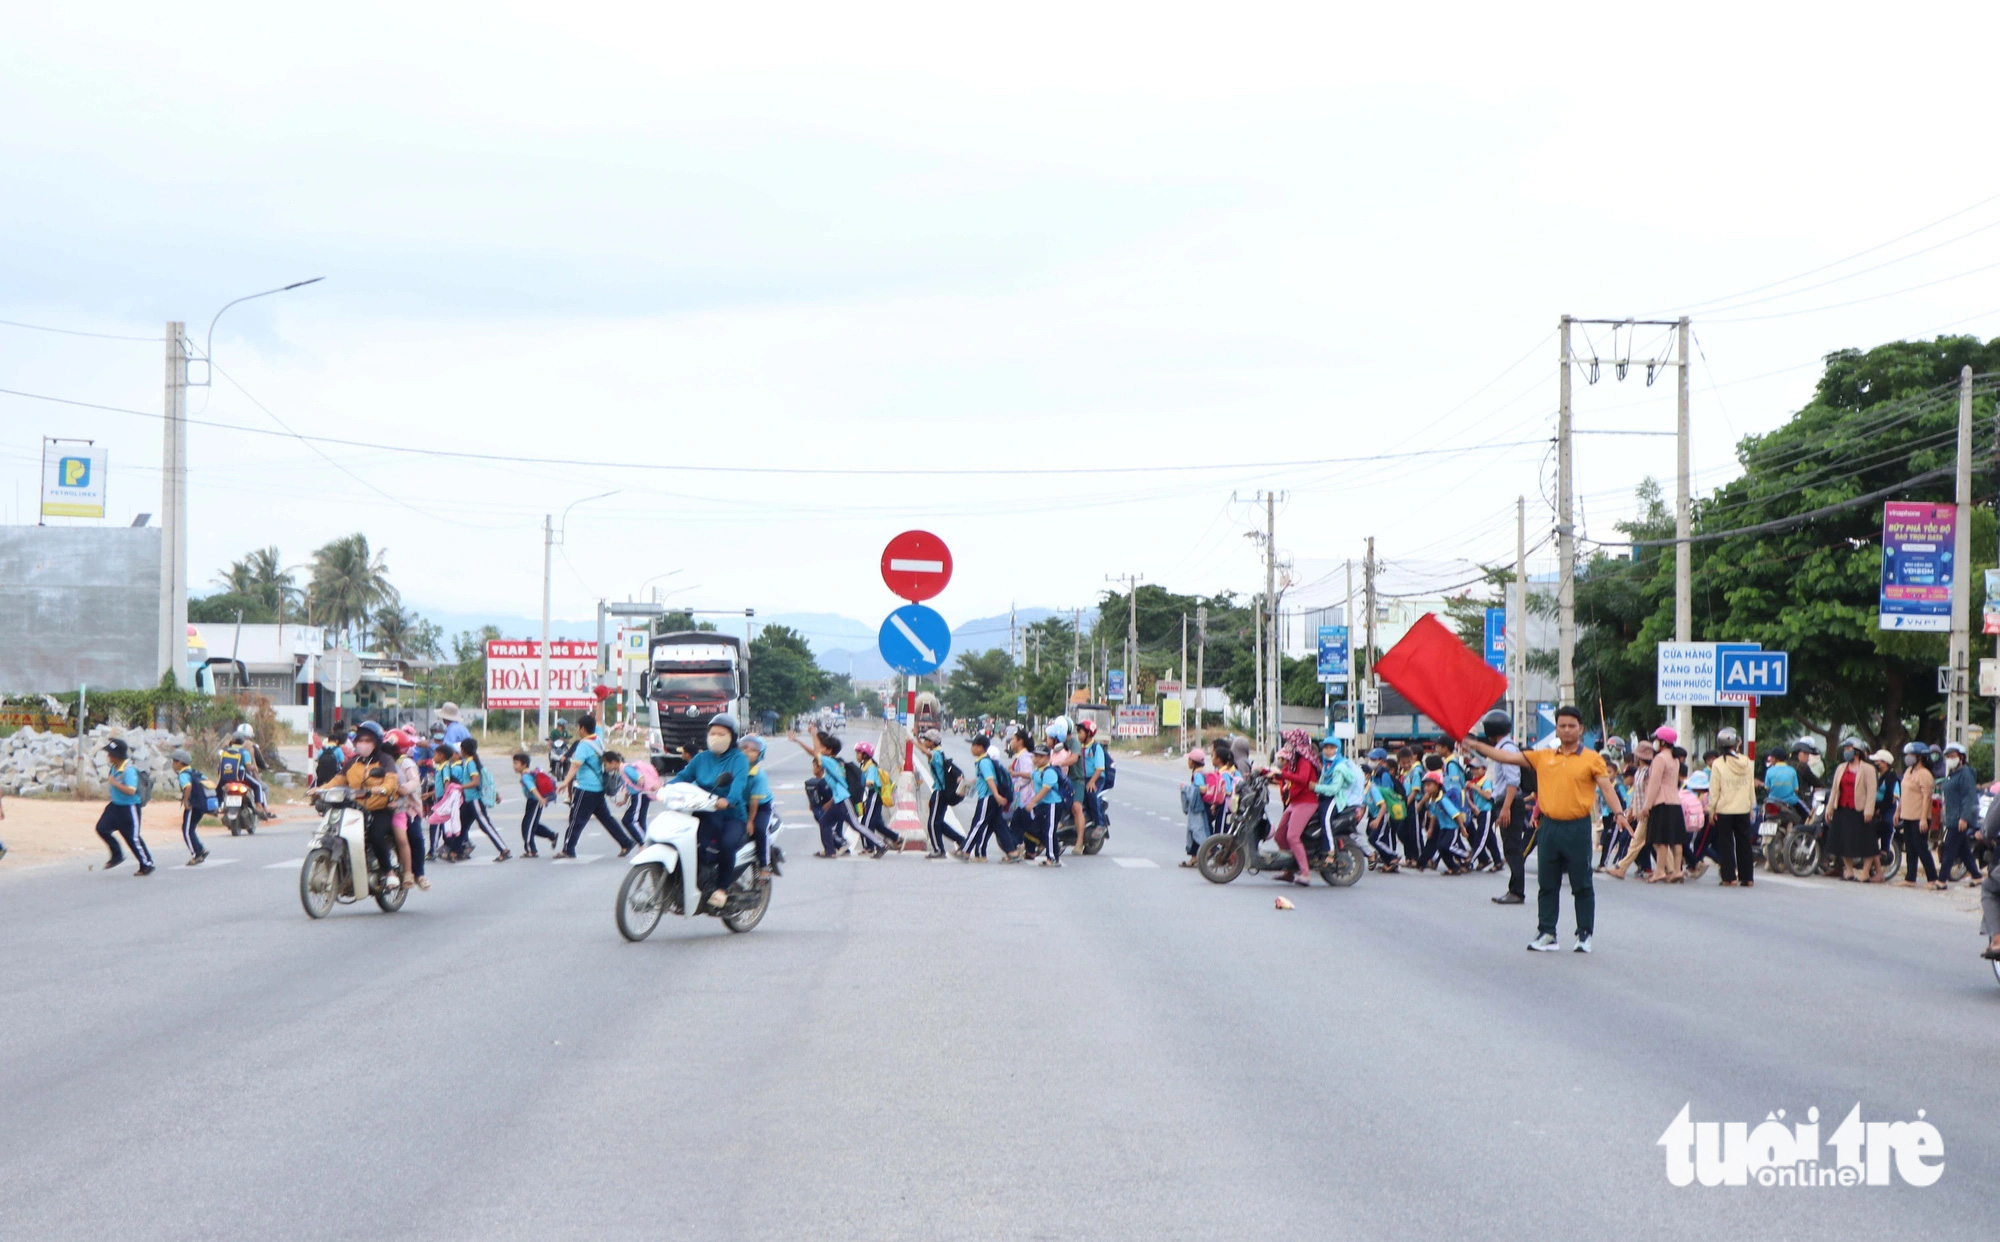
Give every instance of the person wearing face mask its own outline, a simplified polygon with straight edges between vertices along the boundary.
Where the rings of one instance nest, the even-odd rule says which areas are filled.
[[[1903,747],[1904,766],[1897,805],[1897,829],[1902,838],[1905,858],[1905,876],[1895,881],[1898,886],[1913,888],[1919,860],[1927,880],[1933,887],[1937,887],[1937,876],[1927,841],[1935,778],[1924,762],[1929,750],[1924,743],[1913,741]]]
[[[1849,737],[1842,742],[1841,762],[1829,777],[1830,804],[1826,844],[1827,852],[1841,859],[1843,880],[1858,881],[1868,859],[1877,853],[1875,832],[1870,821],[1876,804],[1877,772],[1861,739]]]
[[[744,801],[749,783],[749,761],[737,744],[739,725],[733,714],[725,712],[712,717],[707,733],[706,749],[698,753],[667,783],[692,783],[718,799],[717,810],[698,813],[698,848],[713,853],[715,859],[714,886],[704,899],[707,907],[717,910],[727,904],[727,892],[737,877],[736,857],[746,838],[747,822]]]
[[[1972,849],[1973,834],[1980,823],[1977,782],[1969,763],[1964,745],[1952,741],[1944,746],[1945,777],[1941,784],[1943,838],[1938,861],[1939,876],[1934,888],[1948,888],[1952,864],[1962,860],[1968,877],[1968,886],[1976,886],[1982,877]]]
[[[377,722],[365,721],[358,727],[354,741],[355,754],[350,764],[331,784],[344,785],[356,792],[356,805],[364,814],[366,849],[373,860],[374,869],[386,873],[382,885],[392,889],[400,887],[407,869],[395,865],[402,852],[395,842],[394,813],[400,790],[397,760],[393,753],[382,748],[383,731]]]

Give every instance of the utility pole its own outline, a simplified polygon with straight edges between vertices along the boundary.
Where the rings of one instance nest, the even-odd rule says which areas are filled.
[[[1180,661],[1179,669],[1182,682],[1182,692],[1179,696],[1182,704],[1180,715],[1181,727],[1180,740],[1183,753],[1187,750],[1187,730],[1185,704],[1186,700],[1185,692],[1188,619],[1186,612],[1182,614]]]
[[[545,514],[544,531],[544,588],[538,685],[539,691],[538,740],[547,738],[549,734],[550,690],[550,643],[553,525],[552,514]],[[600,605],[600,660],[603,656],[602,637],[602,609]]]
[[[1365,620],[1365,641],[1362,653],[1366,660],[1369,689],[1374,689],[1374,662],[1376,609],[1375,604],[1375,573],[1374,536],[1367,537],[1364,566]],[[1360,745],[1372,748],[1374,718],[1375,714],[1364,706],[1365,724]]]
[[[158,673],[172,676],[177,685],[187,687],[187,463],[186,418],[187,352],[183,321],[168,321],[165,327],[165,400],[163,432]]]
[[[1968,364],[1961,369],[1956,447],[1955,514],[1953,549],[1954,570],[1951,591],[1951,624],[1949,654],[1951,686],[1947,704],[1946,739],[1965,744],[1969,721],[1969,604],[1970,594],[1969,545],[1971,509],[1972,411],[1972,369]]]
[[[1510,684],[1513,716],[1517,732],[1524,728],[1529,709],[1526,686],[1526,601],[1527,591],[1525,575],[1525,496],[1517,498],[1517,551],[1513,606],[1510,628],[1511,641],[1508,654],[1511,676]]]
[[[1349,667],[1344,687],[1346,704],[1346,720],[1352,726],[1356,719],[1354,710],[1356,681],[1354,651],[1355,628],[1353,614],[1354,593],[1353,562],[1351,557],[1346,560],[1346,598],[1343,611],[1343,625],[1346,630],[1346,640]],[[1351,743],[1345,750],[1352,751],[1353,747]]]
[[[1138,651],[1136,637],[1136,590],[1144,575],[1137,574],[1106,575],[1106,581],[1125,584],[1128,596],[1128,631],[1125,647],[1125,703],[1130,704],[1136,699],[1137,671],[1135,667]]]
[[[1682,316],[1677,323],[1677,486],[1675,512],[1676,541],[1675,608],[1676,642],[1692,643],[1691,598],[1691,509],[1689,379],[1688,354],[1690,329],[1688,317]],[[1680,737],[1693,739],[1693,707],[1682,703],[1676,712],[1676,727]],[[1961,441],[1965,440],[1966,432],[1961,430]]]
[[[1253,696],[1253,745],[1260,754],[1264,748],[1264,731],[1266,719],[1265,700],[1268,688],[1266,680],[1264,626],[1265,602],[1258,600],[1254,615],[1254,633],[1256,690]]]
[[[1196,613],[1197,644],[1196,697],[1196,721],[1197,739],[1204,721],[1202,713],[1205,709],[1205,645],[1207,633],[1208,616],[1205,604],[1197,606]],[[2000,737],[2000,730],[1995,734]]]
[[[1277,722],[1281,719],[1280,698],[1277,688],[1281,682],[1279,671],[1280,667],[1275,562],[1275,533],[1274,526],[1275,494],[1267,491],[1263,497],[1266,504],[1266,524],[1264,541],[1266,556],[1267,584],[1264,605],[1270,610],[1272,652],[1269,666],[1272,688],[1265,698],[1268,722],[1265,726],[1266,749],[1275,750],[1278,736]]]
[[[1560,322],[1559,408],[1558,413],[1558,498],[1556,520],[1559,559],[1558,582],[1559,701],[1563,704],[1574,703],[1575,693],[1574,645],[1575,638],[1574,593],[1575,554],[1572,495],[1572,473],[1571,316],[1562,315]]]

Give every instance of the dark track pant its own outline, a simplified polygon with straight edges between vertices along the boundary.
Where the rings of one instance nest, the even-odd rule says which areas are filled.
[[[110,865],[116,865],[124,861],[124,850],[120,848],[119,837],[123,840],[140,866],[152,867],[153,860],[142,836],[140,807],[136,805],[107,804],[96,825],[96,832],[110,849]]]
[[[1555,935],[1558,923],[1562,877],[1567,873],[1575,910],[1578,937],[1591,935],[1594,929],[1594,887],[1591,866],[1591,825],[1588,817],[1572,820],[1554,820],[1545,816],[1539,825],[1536,851],[1538,879],[1538,929],[1541,934]]]
[[[1508,893],[1518,896],[1525,896],[1525,858],[1527,847],[1527,837],[1526,816],[1517,807],[1510,823],[1502,827],[1501,834],[1503,853],[1509,874]]]
[[[497,851],[504,853],[508,850],[493,824],[489,810],[485,804],[476,798],[468,798],[462,803],[460,812],[461,838],[467,838],[464,844],[469,845],[469,833],[475,826],[487,837]]]
[[[769,803],[757,806],[754,820],[757,861],[760,869],[768,869],[771,864],[771,830],[772,808]]]
[[[537,838],[544,838],[552,842],[559,841],[558,834],[543,825],[542,820],[546,805],[542,799],[528,798],[525,802],[521,824],[521,836],[524,856],[534,856],[538,855]]]
[[[1977,880],[1982,877],[1973,852],[1971,834],[1961,830],[1954,825],[1947,828],[1938,858],[1938,874],[1943,877],[1949,878],[1951,864],[1955,861],[1963,861],[1969,879]]]
[[[734,882],[737,874],[736,858],[745,840],[746,823],[742,818],[720,819],[713,813],[698,814],[699,825],[697,839],[699,851],[713,858],[715,868],[714,887],[727,890]]]
[[[1011,852],[1012,847],[1009,843],[1010,833],[1007,826],[1005,812],[997,799],[989,795],[977,799],[972,815],[972,822],[964,851],[982,858],[986,857],[989,840],[997,833],[1003,852]]]
[[[573,854],[584,827],[594,818],[621,849],[628,848],[635,843],[627,837],[618,821],[610,814],[603,791],[580,791],[572,789],[570,818],[562,849],[562,853]]]
[[[954,829],[946,816],[948,808],[942,797],[934,792],[931,800],[927,825],[928,838],[930,851],[935,854],[945,853],[944,840],[948,837],[963,849],[966,840]]]
[[[182,830],[184,843],[191,857],[200,857],[207,853],[198,834],[198,826],[206,811],[183,805]]]
[[[1935,882],[1937,875],[1929,848],[1927,832],[1923,830],[1919,821],[1903,820],[1898,819],[1898,828],[1902,835],[1905,859],[1905,880],[1914,882],[1920,860],[1926,881]]]
[[[1401,857],[1407,862],[1414,864],[1421,855],[1421,841],[1417,832],[1416,817],[1413,811],[1400,819],[1392,819],[1391,824]]]
[[[1752,884],[1756,852],[1756,838],[1750,814],[1746,812],[1738,814],[1720,814],[1715,817],[1715,842],[1721,881]]]

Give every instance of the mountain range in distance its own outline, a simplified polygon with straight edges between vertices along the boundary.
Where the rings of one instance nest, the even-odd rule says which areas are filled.
[[[818,663],[831,674],[850,674],[857,681],[877,681],[894,675],[876,649],[879,626],[837,614],[795,612],[760,615],[754,619],[758,628],[780,624],[799,632],[811,648]],[[420,609],[420,615],[443,628],[447,645],[451,636],[492,624],[508,638],[539,638],[541,630],[540,618]],[[974,618],[953,626],[952,664],[963,654],[1008,648],[1010,616],[1003,614]],[[550,633],[556,639],[594,641],[597,635],[595,617],[582,619],[551,618]],[[1012,624],[1021,629],[1056,614],[1058,610],[1041,607],[1023,607],[1013,613]],[[741,620],[709,618],[721,632],[742,634]],[[607,618],[606,641],[616,638],[616,618]],[[1095,622],[1095,608],[1082,610],[1085,627]]]

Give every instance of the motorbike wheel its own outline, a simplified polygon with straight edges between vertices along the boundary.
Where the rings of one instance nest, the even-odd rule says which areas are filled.
[[[1997,982],[2000,982],[2000,960],[1996,960],[1989,963],[1992,967]]]
[[[241,815],[233,812],[224,820],[232,837],[241,835],[242,830]]]
[[[327,916],[335,903],[335,867],[331,853],[323,848],[314,848],[307,856],[302,867],[300,879],[300,894],[302,905],[310,918],[317,920]]]
[[[1941,878],[1949,883],[1955,883],[1965,878],[1967,874],[1964,864],[1962,860],[1954,860],[1948,867],[1941,869]]]
[[[1819,839],[1811,833],[1799,832],[1790,835],[1786,850],[1786,862],[1792,874],[1803,877],[1816,874],[1821,858],[1821,845]]]
[[[1086,829],[1085,842],[1081,849],[1081,853],[1087,856],[1097,855],[1102,849],[1108,834],[1104,829],[1092,827]]]
[[[1197,868],[1204,879],[1216,884],[1228,884],[1241,874],[1247,862],[1247,851],[1238,837],[1229,833],[1211,835],[1199,848],[1196,857]]]
[[[374,894],[374,898],[380,909],[386,913],[395,913],[401,909],[407,897],[409,888],[400,884],[394,889],[378,889]]]
[[[1326,863],[1320,870],[1321,877],[1330,887],[1348,887],[1358,882],[1367,868],[1366,853],[1349,837],[1341,837],[1338,849],[1328,856]]]
[[[657,926],[666,905],[664,889],[667,875],[662,863],[651,863],[629,869],[619,891],[615,910],[617,927],[623,937],[632,943],[645,939]]]
[[[1894,841],[1889,848],[1883,851],[1880,856],[1883,874],[1892,878],[1902,873],[1903,861],[1902,849],[1900,841]]]
[[[1765,848],[1765,869],[1772,874],[1781,875],[1787,874],[1789,869],[1787,862],[1789,834],[1785,829],[1779,829],[1770,839]]]
[[[768,881],[752,880],[747,892],[739,888],[722,916],[723,923],[733,933],[743,933],[751,931],[759,924],[769,908],[772,886]]]

